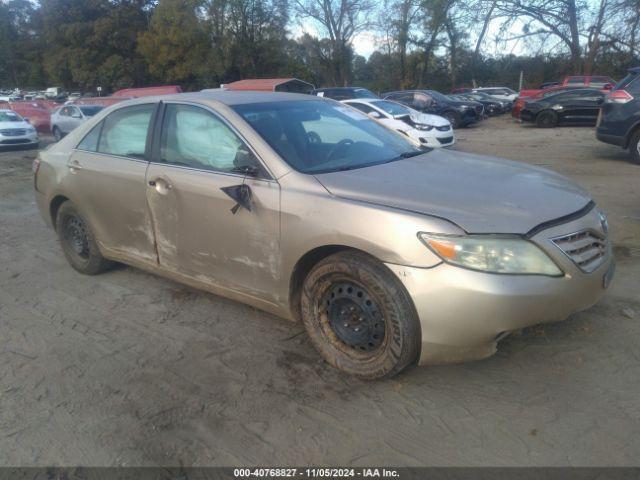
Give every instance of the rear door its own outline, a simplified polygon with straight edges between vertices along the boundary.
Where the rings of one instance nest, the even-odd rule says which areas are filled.
[[[164,104],[162,118],[156,130],[152,161],[147,172],[146,193],[153,220],[160,265],[167,269],[195,278],[200,281],[269,301],[273,299],[273,284],[280,276],[279,184],[271,177],[248,144],[231,125],[215,112],[201,105],[175,102]],[[241,206],[221,189],[238,187],[245,183],[251,190],[250,210]],[[255,166],[257,173],[249,177],[233,170],[242,165]]]
[[[157,258],[155,251],[153,230],[145,193],[145,176],[147,168],[149,128],[156,106],[153,102],[121,108],[111,113],[88,133],[74,150],[68,161],[69,175],[65,175],[66,190],[74,193],[72,200],[88,220],[101,247],[123,256],[156,264]]]

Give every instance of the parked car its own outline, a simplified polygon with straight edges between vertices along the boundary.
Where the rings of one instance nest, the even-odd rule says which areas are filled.
[[[507,87],[482,87],[473,89],[473,92],[481,92],[499,99],[508,101],[513,102],[518,97],[518,93],[511,89]]]
[[[508,109],[511,102],[505,101],[492,97],[481,92],[473,92],[464,94],[450,95],[452,98],[463,101],[471,101],[480,103],[483,107],[484,111],[487,116],[493,116],[504,113]]]
[[[39,143],[39,138],[35,127],[17,113],[9,109],[0,109],[0,146],[31,145],[29,146],[37,147]]]
[[[595,125],[599,111],[604,99],[604,95],[601,91],[594,89],[575,89],[541,98],[535,101],[526,101],[520,115],[521,121],[535,122],[538,127],[548,128],[563,124]]]
[[[51,115],[51,130],[56,141],[60,141],[64,136],[95,115],[105,107],[101,105],[66,105],[54,110]]]
[[[600,141],[620,146],[629,149],[632,162],[640,165],[640,67],[629,69],[627,76],[617,84],[606,97],[601,109],[597,124],[596,135]]]
[[[79,92],[73,92],[69,94],[67,98],[67,101],[73,101],[78,99],[82,97],[82,94]]]
[[[395,375],[409,365],[479,359],[494,354],[497,341],[511,332],[536,323],[557,321],[596,303],[610,283],[614,271],[606,219],[585,190],[558,174],[538,167],[445,149],[419,150],[409,141],[352,108],[309,95],[277,93],[220,91],[134,99],[107,108],[40,154],[34,164],[35,200],[44,219],[55,228],[68,262],[79,272],[92,275],[106,270],[116,261],[131,264],[303,323],[313,345],[326,361],[343,371],[368,379]]]
[[[421,113],[398,103],[377,99],[356,99],[341,101],[361,111],[390,129],[402,133],[415,141],[417,145],[435,148],[450,146],[455,143],[454,133],[449,121],[442,117],[434,115]]]
[[[580,87],[570,86],[553,86],[541,90],[536,95],[529,97],[519,97],[514,103],[511,112],[512,117],[520,120],[520,113],[522,109],[527,101],[535,101],[538,99],[547,97],[558,93],[577,89]]]
[[[584,88],[596,88],[608,92],[615,84],[615,80],[608,76],[598,75],[572,75],[570,76],[566,76],[557,86],[561,87]],[[533,97],[539,94],[546,88],[555,88],[553,87],[544,87],[542,86],[538,89],[524,89],[519,92],[519,98]]]
[[[384,95],[384,99],[401,103],[420,112],[438,115],[447,119],[451,124],[453,128],[465,127],[482,119],[484,114],[482,105],[476,102],[462,101],[456,101],[434,90],[409,90],[405,91],[390,92]]]
[[[311,91],[311,95],[329,98],[336,100],[343,100],[359,98],[380,98],[369,90],[361,87],[333,87],[331,88],[325,88],[315,89]]]

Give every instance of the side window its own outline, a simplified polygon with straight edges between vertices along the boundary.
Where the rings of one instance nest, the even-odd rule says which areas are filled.
[[[93,152],[97,152],[98,143],[103,122],[100,122],[98,125],[94,126],[90,132],[86,135],[78,145],[76,149],[83,150]]]
[[[99,140],[97,151],[101,153],[138,158],[144,158],[148,128],[155,104],[140,105],[122,108],[110,114],[104,119],[102,131]]]
[[[69,112],[72,118],[82,118],[82,116],[79,109],[76,107],[69,107]]]
[[[246,166],[259,166],[258,162],[245,144],[224,122],[211,113],[202,108],[189,105],[169,104],[166,107],[161,136],[161,161],[165,163],[215,171],[232,171],[235,167]]]
[[[433,103],[433,100],[428,95],[421,93],[415,93],[414,95],[414,99],[413,104],[414,104],[416,108],[420,109],[427,108]]]
[[[69,116],[71,115],[69,107],[63,107],[60,111],[60,115],[63,116]]]

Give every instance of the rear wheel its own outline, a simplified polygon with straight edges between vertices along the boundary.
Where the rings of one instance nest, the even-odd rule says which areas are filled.
[[[61,131],[58,126],[54,126],[52,131],[55,141],[58,142],[62,139],[63,136]]]
[[[420,325],[410,297],[398,279],[381,263],[361,252],[345,251],[329,256],[314,267],[304,281],[301,302],[302,319],[313,345],[327,362],[342,371],[367,379],[374,379],[393,376],[418,359],[421,342]]]
[[[541,128],[549,128],[556,127],[558,123],[558,117],[556,113],[552,111],[548,110],[547,111],[543,111],[539,113],[536,117],[536,125]]]
[[[67,201],[61,205],[57,213],[56,220],[56,228],[61,246],[66,257],[71,266],[76,270],[81,273],[89,275],[95,275],[104,272],[113,266],[113,262],[106,259],[101,255],[94,236],[89,227],[88,223],[71,202]]]
[[[629,147],[631,158],[632,163],[640,165],[640,129],[637,129],[631,137],[630,144],[629,142]]]
[[[442,113],[442,116],[448,120],[451,124],[452,128],[459,128],[461,123],[461,121],[459,113],[454,111],[446,111]]]

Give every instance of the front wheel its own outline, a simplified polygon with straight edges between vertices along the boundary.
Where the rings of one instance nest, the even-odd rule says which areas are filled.
[[[536,120],[536,125],[541,128],[552,128],[557,126],[558,122],[558,117],[556,113],[552,111],[542,111],[537,115]]]
[[[65,256],[71,266],[79,272],[88,275],[95,275],[103,272],[112,267],[113,263],[103,257],[99,250],[98,246],[86,220],[78,211],[70,201],[66,201],[60,207],[57,213],[56,220],[56,230]]]
[[[417,360],[420,351],[421,339],[420,325],[412,301],[402,284],[386,266],[362,252],[344,251],[330,256],[320,262],[313,268],[304,281],[301,302],[301,316],[307,332],[314,346],[326,361],[341,371],[368,379],[375,379],[393,376]]]
[[[460,116],[457,112],[451,111],[446,111],[441,115],[445,118],[451,123],[452,128],[459,128],[460,126],[461,121]]]
[[[640,165],[640,128],[632,136],[629,144],[629,148],[631,156],[631,162],[635,164]]]

